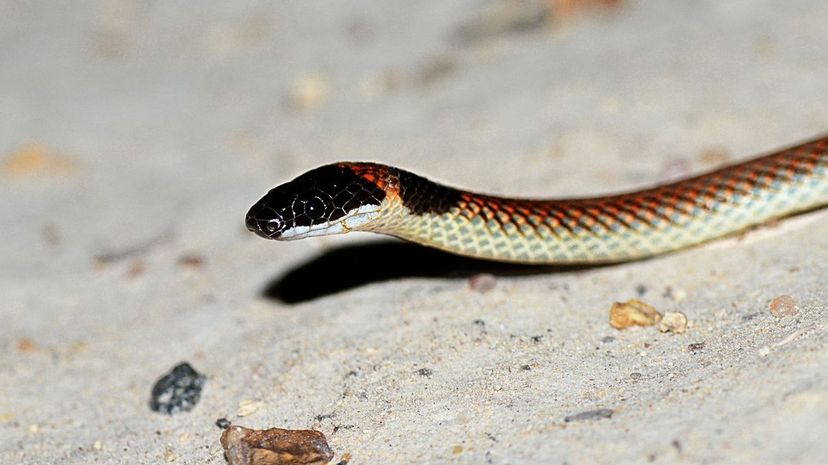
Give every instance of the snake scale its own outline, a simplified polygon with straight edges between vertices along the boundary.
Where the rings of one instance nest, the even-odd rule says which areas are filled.
[[[648,257],[692,246],[771,220],[828,205],[828,135],[694,177],[632,192],[588,198],[538,199],[508,198],[472,192],[440,184],[399,168],[373,163],[342,162],[319,167],[271,190],[246,213],[247,228],[266,239],[289,240],[354,231],[368,231],[386,234],[461,255],[507,262],[545,264],[575,264],[620,262]]]

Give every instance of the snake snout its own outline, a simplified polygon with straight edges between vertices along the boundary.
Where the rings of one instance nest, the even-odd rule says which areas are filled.
[[[246,223],[247,229],[263,238],[272,239],[278,239],[286,227],[286,223],[283,217],[278,213],[272,209],[264,205],[256,204],[248,212],[246,218]]]

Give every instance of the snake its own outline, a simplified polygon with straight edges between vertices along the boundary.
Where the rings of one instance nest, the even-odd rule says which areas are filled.
[[[703,174],[628,192],[590,197],[546,199],[516,198],[477,193],[439,183],[397,167],[367,162],[339,162],[318,167],[268,191],[246,214],[246,228],[265,239],[292,240],[357,231],[385,234],[459,255],[504,262],[557,265],[614,263],[642,259],[691,247],[722,237],[737,234],[761,224],[828,205],[828,134]]]

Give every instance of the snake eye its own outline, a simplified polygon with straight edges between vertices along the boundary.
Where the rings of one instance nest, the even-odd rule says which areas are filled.
[[[266,224],[266,228],[269,233],[273,233],[278,230],[279,230],[282,225],[282,221],[279,219],[274,218],[269,220],[268,220]]]
[[[307,202],[305,208],[305,212],[308,217],[315,220],[323,217],[325,209],[325,206],[322,200],[318,197],[315,197]]]

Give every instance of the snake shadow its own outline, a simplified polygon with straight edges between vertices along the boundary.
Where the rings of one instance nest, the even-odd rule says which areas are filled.
[[[469,258],[454,255],[434,249],[400,241],[387,240],[341,246],[330,250],[279,275],[266,284],[260,295],[266,299],[289,304],[295,304],[309,301],[366,285],[391,280],[410,278],[466,278],[482,273],[489,273],[496,276],[521,276],[576,271],[595,268],[607,265],[573,266],[550,266],[509,264]]]

